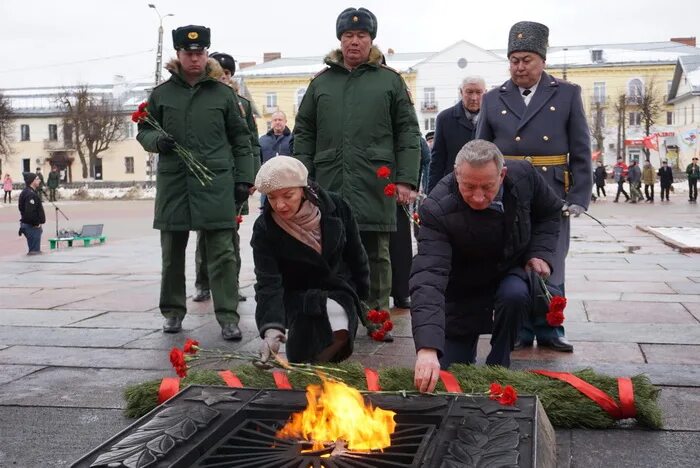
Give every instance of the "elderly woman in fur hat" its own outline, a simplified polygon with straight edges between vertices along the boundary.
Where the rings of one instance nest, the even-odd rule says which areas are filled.
[[[286,357],[293,362],[339,362],[351,356],[361,309],[360,300],[366,299],[369,289],[369,269],[367,256],[361,242],[357,225],[349,205],[337,195],[329,192],[308,181],[308,172],[303,163],[292,157],[278,156],[262,165],[255,182],[257,189],[268,197],[261,216],[255,222],[251,243],[254,257],[256,280],[256,322],[263,342],[261,350],[261,361],[265,362],[278,352],[281,343],[286,342]]]

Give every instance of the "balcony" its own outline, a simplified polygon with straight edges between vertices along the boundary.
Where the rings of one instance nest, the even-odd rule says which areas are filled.
[[[437,102],[433,101],[422,101],[421,104],[421,111],[425,113],[436,113],[438,110],[438,106]]]
[[[638,95],[632,96],[627,96],[625,97],[625,101],[626,105],[633,106],[637,106],[641,105],[643,100],[643,96]]]
[[[58,140],[45,139],[43,142],[43,149],[50,151],[67,151],[74,150],[74,145],[73,141]]]
[[[279,111],[279,106],[270,106],[266,105],[264,106],[263,107],[263,114],[266,115],[270,115],[274,113]]]

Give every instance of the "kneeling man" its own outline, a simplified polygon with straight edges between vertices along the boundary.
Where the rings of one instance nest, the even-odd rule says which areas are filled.
[[[445,176],[431,192],[420,208],[421,226],[418,237],[418,253],[414,260],[410,280],[412,325],[417,357],[415,367],[415,385],[421,391],[433,391],[441,368],[445,369],[453,363],[475,363],[479,335],[491,333],[491,350],[485,363],[509,367],[511,352],[524,316],[531,308],[530,287],[526,270],[531,270],[544,277],[550,276],[553,256],[559,232],[562,202],[528,161],[509,161],[505,165],[503,156],[495,144],[482,140],[473,140],[465,145],[456,156],[454,173]]]

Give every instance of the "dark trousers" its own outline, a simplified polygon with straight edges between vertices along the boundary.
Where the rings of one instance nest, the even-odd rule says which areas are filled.
[[[624,180],[621,179],[618,183],[617,194],[616,192],[615,202],[619,200],[620,193],[624,195],[626,200],[629,200],[630,197],[624,188]]]
[[[665,196],[665,198],[668,202],[669,201],[670,185],[668,186],[663,186],[662,184],[661,189],[661,200],[663,201]]]
[[[517,275],[507,275],[500,283],[495,294],[494,309],[494,322],[491,340],[491,350],[486,360],[486,365],[499,365],[505,367],[510,367],[510,355],[524,317],[527,313],[530,306],[530,293],[528,283]],[[447,369],[452,363],[466,363],[473,364],[476,359],[479,334],[474,334],[467,337],[457,338],[445,338],[444,354],[440,359],[441,369]]]
[[[50,188],[49,191],[49,201],[51,201],[55,202],[56,200],[56,193],[57,189],[53,188]]]
[[[43,231],[41,227],[36,227],[30,224],[21,223],[21,227],[24,235],[27,241],[28,248],[28,252],[40,252],[41,238]]]
[[[8,203],[8,198],[10,204],[12,202],[11,197],[11,191],[5,191],[4,194],[4,203]]]
[[[605,186],[603,185],[596,185],[596,192],[598,197],[602,196],[601,195],[601,191],[603,196],[607,196],[605,190]]]
[[[389,297],[391,292],[392,276],[389,248],[390,232],[360,231],[361,241],[364,247],[368,257],[370,270],[370,285],[369,296],[365,305],[370,309],[385,310],[389,310]]]
[[[232,237],[232,229],[201,231],[206,243],[207,267],[215,314],[218,322],[222,325],[230,323],[237,324],[239,320],[239,316],[237,312],[238,298],[236,275],[237,264]],[[189,236],[189,231],[161,231],[162,267],[161,287],[159,308],[164,317],[178,317],[183,318],[186,314],[185,254]]]
[[[654,199],[654,185],[652,184],[645,184],[644,187],[644,191],[646,199],[646,200],[653,201]]]
[[[409,281],[413,255],[412,247],[411,228],[411,224],[403,207],[397,204],[397,231],[390,233],[390,244],[389,246],[392,276],[391,277],[392,284],[391,291],[391,295],[395,300],[409,297]]]
[[[689,200],[693,201],[697,200],[697,189],[698,179],[693,178],[693,179],[689,178],[688,180],[689,190]]]

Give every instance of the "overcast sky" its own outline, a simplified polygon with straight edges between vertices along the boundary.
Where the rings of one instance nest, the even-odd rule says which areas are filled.
[[[513,23],[522,20],[538,21],[550,26],[550,45],[570,45],[660,41],[679,36],[700,36],[697,0],[576,0],[534,0],[518,2],[507,0],[458,1],[436,0],[366,0],[360,3],[335,0],[312,1],[308,0],[267,1],[155,0],[161,15],[171,13],[176,16],[164,19],[164,59],[173,56],[171,30],[180,25],[201,24],[212,28],[212,50],[229,52],[239,61],[261,61],[263,52],[278,51],[284,56],[322,55],[339,44],[335,36],[335,21],[338,13],[348,6],[365,6],[377,14],[379,27],[375,43],[385,50],[390,47],[397,52],[438,51],[462,39],[488,49],[506,47],[508,30]],[[114,75],[122,74],[130,81],[150,81],[154,77],[158,19],[146,0],[0,0],[0,20],[3,43],[0,49],[0,89],[30,86],[60,86],[81,83],[110,83]]]

